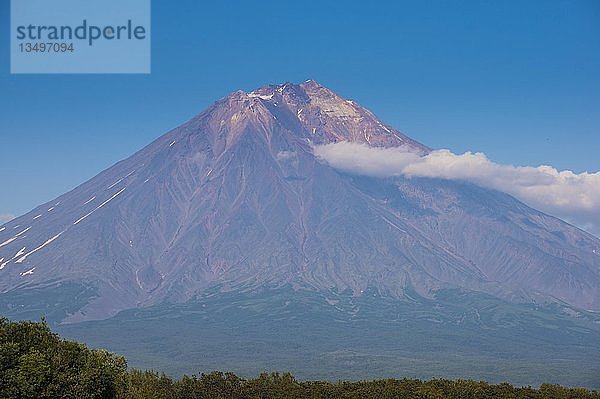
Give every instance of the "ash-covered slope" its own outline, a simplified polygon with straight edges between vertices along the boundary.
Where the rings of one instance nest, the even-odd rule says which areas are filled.
[[[381,122],[369,111],[310,80],[299,85],[266,86],[250,93],[238,91],[217,102],[206,111],[68,193],[0,227],[0,304],[13,314],[35,314],[52,310],[61,321],[101,320],[122,310],[166,302],[184,303],[210,289],[251,291],[260,287],[291,287],[323,292],[351,290],[358,297],[369,287],[387,297],[405,299],[409,291],[430,299],[439,288],[458,288],[485,292],[514,302],[557,301],[574,308],[600,310],[600,240],[559,220],[532,210],[508,195],[462,183],[429,179],[373,179],[342,174],[315,158],[311,146],[341,141],[359,142],[374,146],[404,146],[424,155],[429,149]]]

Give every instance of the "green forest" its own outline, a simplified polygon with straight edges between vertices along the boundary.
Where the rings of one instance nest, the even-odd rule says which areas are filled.
[[[425,381],[414,379],[393,379],[349,382],[299,381],[290,373],[264,373],[253,379],[241,378],[232,373],[214,372],[183,377],[177,380],[166,375],[152,371],[144,371],[128,368],[124,357],[99,349],[88,349],[86,345],[72,341],[64,340],[50,330],[45,321],[37,322],[24,321],[12,322],[5,318],[0,318],[0,398],[105,398],[144,399],[148,398],[183,399],[223,399],[312,398],[377,399],[396,398],[465,399],[469,398],[502,399],[534,398],[571,399],[600,398],[600,393],[580,388],[567,388],[550,384],[542,384],[539,388],[525,387],[514,387],[508,383],[496,384],[465,380],[450,380],[440,379]]]

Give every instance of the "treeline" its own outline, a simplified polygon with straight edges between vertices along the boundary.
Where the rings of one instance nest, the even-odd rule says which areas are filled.
[[[262,374],[255,379],[243,379],[232,373],[214,372],[197,376],[185,376],[178,380],[156,372],[128,369],[125,358],[102,350],[90,350],[83,344],[61,339],[49,329],[45,322],[11,322],[1,317],[0,322],[0,398],[71,398],[75,399],[100,398],[145,399],[243,399],[292,398],[397,399],[405,398],[452,399],[480,398],[484,399],[522,398],[575,399],[600,398],[600,393],[578,388],[566,388],[556,385],[544,384],[539,389],[514,387],[509,384],[493,384],[464,380],[438,380],[424,381],[412,379],[348,382],[298,381],[289,373]]]
[[[214,372],[196,377],[185,376],[176,382],[164,375],[136,370],[129,373],[129,398],[173,398],[240,399],[244,398],[303,399],[404,399],[515,399],[519,398],[538,399],[577,399],[600,398],[600,393],[580,388],[565,388],[558,385],[544,384],[539,389],[527,388],[518,388],[506,383],[493,385],[487,383],[464,380],[438,380],[424,381],[412,379],[348,382],[298,381],[289,373],[261,374],[258,378],[247,380],[242,379],[231,373]]]

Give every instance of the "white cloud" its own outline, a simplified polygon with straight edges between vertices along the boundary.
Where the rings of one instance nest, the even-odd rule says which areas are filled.
[[[6,223],[7,222],[15,218],[15,216],[11,214],[0,214],[0,224]]]
[[[383,177],[399,175],[464,180],[509,193],[535,208],[562,218],[600,236],[600,172],[576,174],[569,170],[560,171],[551,166],[543,165],[535,167],[497,164],[489,160],[485,154],[468,152],[458,155],[448,150],[436,150],[425,156],[416,154],[403,147],[387,148],[377,148],[355,143],[342,142],[313,147],[315,155],[334,167],[345,171],[363,175]]]

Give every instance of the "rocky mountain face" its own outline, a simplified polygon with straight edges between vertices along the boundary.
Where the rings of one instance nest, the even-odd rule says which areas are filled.
[[[367,178],[341,173],[315,157],[312,146],[343,141],[383,147],[402,146],[423,155],[431,150],[377,119],[371,112],[310,80],[300,84],[269,85],[249,93],[238,91],[220,100],[204,112],[71,191],[0,227],[0,305],[8,315],[34,315],[51,312],[57,321],[74,322],[108,318],[124,310],[166,303],[188,303],[208,292],[252,292],[266,287],[318,292],[348,293],[358,299],[368,291],[393,300],[434,299],[440,290],[457,289],[488,294],[509,303],[545,304],[554,302],[573,314],[585,310],[600,311],[600,240],[564,222],[530,208],[506,194],[462,182],[415,178]]]

